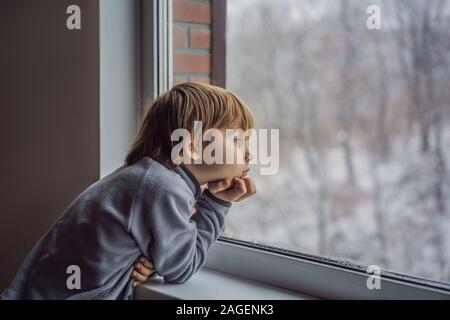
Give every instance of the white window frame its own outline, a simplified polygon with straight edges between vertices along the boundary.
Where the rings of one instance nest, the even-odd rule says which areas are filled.
[[[123,164],[126,153],[134,138],[137,126],[137,115],[136,108],[139,98],[138,87],[140,81],[138,77],[139,69],[137,54],[140,50],[137,45],[136,33],[136,14],[135,1],[111,0],[99,0],[99,18],[100,84],[99,106],[100,116],[100,179]]]
[[[173,79],[172,58],[173,47],[172,44],[172,9],[173,5],[172,0],[136,0],[138,4],[140,13],[141,37],[141,55],[140,59],[141,71],[141,94],[142,102],[141,106],[146,106],[158,96],[171,88]],[[145,110],[142,109],[137,111],[142,116]],[[148,17],[154,17],[149,20]]]
[[[220,237],[209,251],[205,266],[210,269],[289,290],[310,295],[314,297],[328,299],[450,299],[450,284],[446,284],[385,271],[381,271],[381,288],[369,290],[367,286],[368,274],[363,266],[341,263],[336,259],[305,254],[268,246],[256,245],[252,243],[225,237]],[[140,20],[141,58],[141,97],[146,101],[152,100],[172,86],[172,0],[137,0]],[[137,110],[141,115],[143,110]]]
[[[381,270],[380,283],[380,289],[368,289],[367,284],[368,274],[365,267],[348,262],[344,264],[337,259],[291,251],[269,246],[259,245],[253,243],[226,237],[220,237],[209,251],[205,267],[284,289],[309,295],[314,297],[328,299],[450,299],[450,285],[442,283]]]

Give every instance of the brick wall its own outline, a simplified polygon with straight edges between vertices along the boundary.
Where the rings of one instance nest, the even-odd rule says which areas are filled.
[[[185,81],[197,81],[207,83],[211,83],[211,27],[212,17],[210,0],[173,0],[173,82],[176,84]]]

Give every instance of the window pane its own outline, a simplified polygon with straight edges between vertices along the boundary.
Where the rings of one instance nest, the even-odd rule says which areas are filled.
[[[435,0],[374,1],[352,0],[227,0],[227,88],[240,95],[254,111],[258,128],[276,128],[280,130],[279,171],[274,175],[261,175],[256,164],[252,169],[251,177],[255,180],[258,191],[254,198],[235,205],[226,223],[225,235],[241,239],[266,243],[310,253],[351,259],[368,265],[375,264],[385,269],[444,282],[450,282],[450,234],[449,230],[450,198],[450,117],[450,2]]]

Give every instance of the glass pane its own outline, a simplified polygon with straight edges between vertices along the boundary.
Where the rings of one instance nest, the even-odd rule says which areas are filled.
[[[279,171],[273,175],[261,175],[256,164],[250,175],[255,181],[258,191],[254,198],[235,205],[226,222],[225,236],[261,242],[314,254],[346,258],[393,271],[443,282],[450,282],[450,233],[449,225],[450,203],[450,39],[450,1],[410,0],[398,1],[330,0],[227,0],[227,87],[243,98],[255,113],[257,128],[279,128]]]

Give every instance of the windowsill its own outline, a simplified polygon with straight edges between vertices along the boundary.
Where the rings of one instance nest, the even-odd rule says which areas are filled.
[[[310,296],[256,282],[232,275],[217,271],[204,267],[194,275],[185,284],[177,284],[165,283],[162,277],[156,276],[152,277],[144,284],[135,289],[135,299],[140,300],[168,300],[172,299],[181,300],[298,300],[315,299]]]

